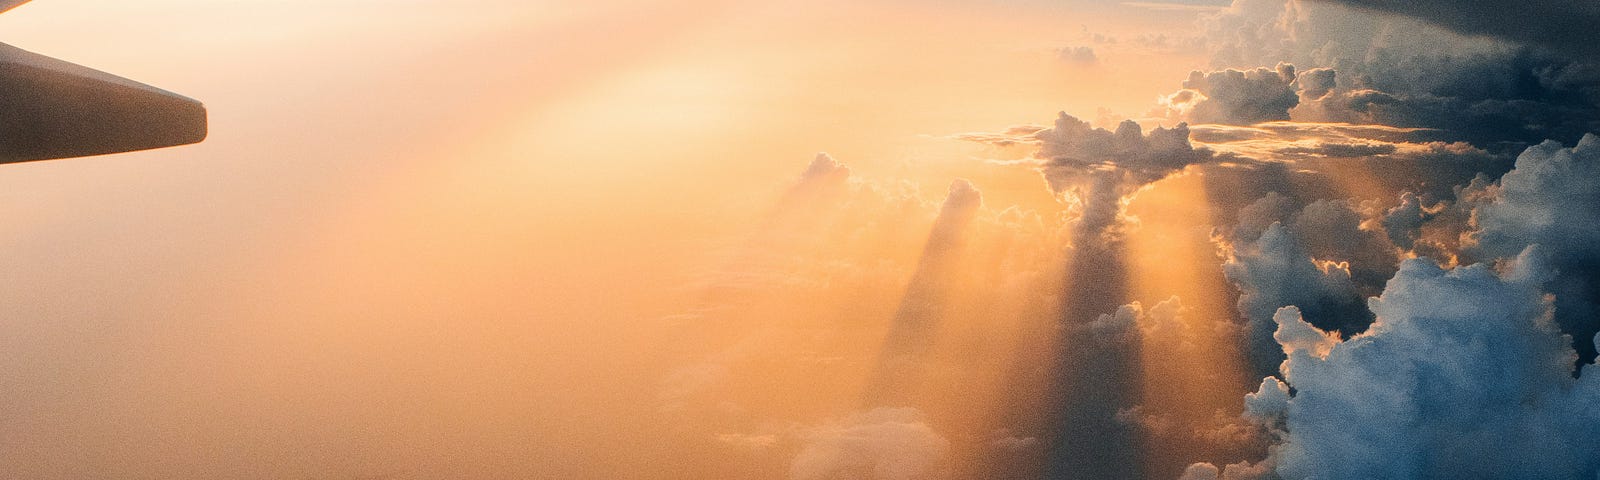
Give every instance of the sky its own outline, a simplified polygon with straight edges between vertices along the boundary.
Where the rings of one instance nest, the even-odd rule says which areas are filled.
[[[1600,63],[1581,23],[1600,14],[1584,0],[1515,2],[1528,16],[1500,21],[1508,2],[947,0],[930,1],[518,0],[36,0],[0,16],[0,42],[138,80],[205,102],[211,137],[196,146],[0,167],[0,470],[15,478],[568,479],[1115,479],[1600,478],[1600,382],[1591,375],[1600,325],[1600,143]]]

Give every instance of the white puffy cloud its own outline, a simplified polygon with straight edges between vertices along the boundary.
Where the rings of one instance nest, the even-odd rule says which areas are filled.
[[[1558,142],[1547,142],[1529,148],[1518,157],[1514,169],[1503,176],[1492,192],[1493,198],[1476,209],[1474,218],[1477,230],[1471,234],[1474,249],[1488,258],[1513,256],[1529,245],[1537,244],[1561,263],[1600,261],[1600,136],[1586,135],[1572,148],[1565,148]]]
[[[1379,322],[1367,333],[1343,341],[1309,326],[1291,310],[1282,311],[1282,344],[1287,356],[1283,383],[1269,378],[1258,392],[1247,397],[1247,415],[1263,424],[1276,426],[1279,439],[1263,463],[1191,468],[1195,479],[1219,470],[1223,478],[1327,479],[1332,478],[1507,478],[1588,479],[1600,472],[1600,445],[1591,440],[1600,434],[1600,379],[1595,375],[1573,376],[1574,350],[1551,322],[1551,304],[1541,287],[1552,274],[1535,253],[1526,253],[1500,273],[1485,264],[1446,270],[1424,259],[1407,261],[1382,295],[1369,303]]]
[[[1297,353],[1303,353],[1318,358],[1325,358],[1339,339],[1338,334],[1321,331],[1304,320],[1299,309],[1293,306],[1288,306],[1281,309],[1273,315],[1273,321],[1279,326],[1273,334],[1274,340],[1281,345],[1286,355],[1292,356]]]
[[[1221,472],[1219,468],[1213,465],[1206,463],[1197,463],[1189,466],[1178,480],[1217,480],[1221,478]]]
[[[1595,358],[1596,350],[1585,340],[1600,332],[1600,261],[1600,136],[1586,135],[1575,147],[1565,148],[1557,142],[1548,142],[1528,148],[1517,159],[1515,167],[1496,183],[1479,183],[1463,193],[1472,198],[1470,214],[1473,229],[1467,233],[1463,248],[1467,254],[1485,260],[1509,257],[1532,245],[1538,245],[1558,269],[1560,275],[1547,287],[1556,297],[1556,318],[1563,330],[1578,339],[1576,346],[1584,361]]]

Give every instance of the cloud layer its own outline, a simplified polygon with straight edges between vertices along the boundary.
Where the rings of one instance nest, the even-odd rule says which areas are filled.
[[[1541,47],[1572,56],[1591,59],[1600,58],[1600,46],[1593,42],[1594,25],[1600,24],[1600,4],[1582,0],[1481,0],[1464,2],[1435,0],[1431,1],[1383,0],[1324,0],[1361,8],[1410,16],[1463,34],[1489,36]]]

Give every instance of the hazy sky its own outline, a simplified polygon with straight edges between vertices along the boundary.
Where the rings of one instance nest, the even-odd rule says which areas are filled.
[[[1570,369],[1592,361],[1600,251],[1596,243],[1600,143],[1582,134],[1600,131],[1600,76],[1583,49],[1507,33],[1440,8],[1360,10],[1387,2],[1268,0],[1225,2],[958,1],[38,0],[0,16],[1,42],[166,88],[206,102],[212,136],[200,145],[131,154],[2,166],[0,193],[0,478],[651,479],[1236,478],[1500,477],[1595,478],[1600,454],[1581,440],[1600,431],[1600,384]],[[1523,428],[1546,433],[1556,447],[1488,453],[1473,450]]]

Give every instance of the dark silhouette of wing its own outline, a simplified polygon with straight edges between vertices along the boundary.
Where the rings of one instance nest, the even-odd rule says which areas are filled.
[[[207,137],[207,117],[205,107],[198,101],[120,77],[30,52],[0,43],[0,163],[9,163],[108,154],[197,143]],[[28,0],[0,0],[0,13],[21,4]]]
[[[28,2],[30,0],[0,0],[0,13],[4,12]]]

